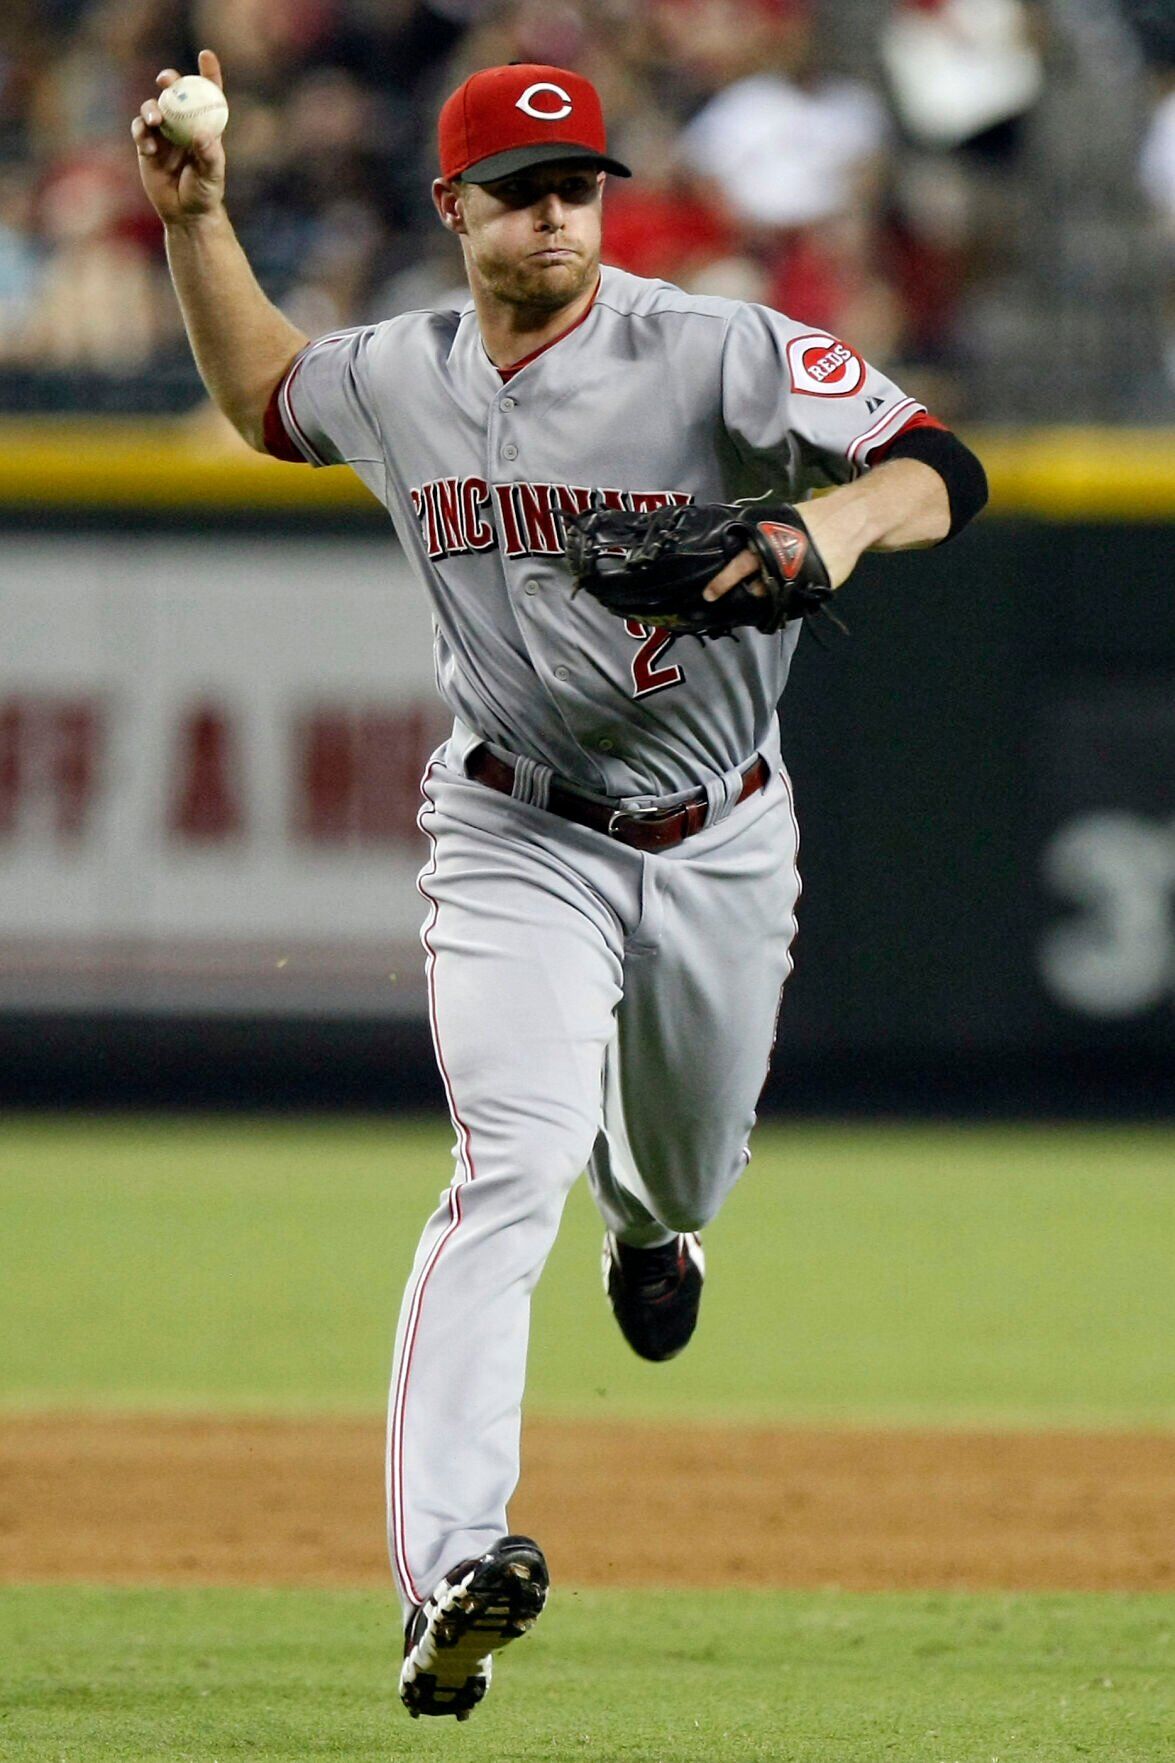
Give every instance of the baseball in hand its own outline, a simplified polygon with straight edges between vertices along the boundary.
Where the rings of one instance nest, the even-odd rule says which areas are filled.
[[[219,137],[226,125],[229,112],[223,92],[214,82],[200,75],[188,75],[163,88],[157,100],[162,117],[161,132],[174,146],[190,147],[195,137]]]

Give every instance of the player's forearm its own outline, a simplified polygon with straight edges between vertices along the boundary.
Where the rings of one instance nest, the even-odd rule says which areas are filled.
[[[838,536],[860,554],[868,550],[891,551],[937,544],[949,534],[951,517],[949,495],[941,475],[919,460],[900,458],[882,464],[852,483],[841,487],[818,500],[826,517],[835,522]]]
[[[891,551],[937,544],[948,535],[951,525],[950,499],[942,476],[918,459],[901,458],[885,462],[852,483],[837,488],[802,505],[802,515],[835,587],[841,586],[864,553],[869,550]]]
[[[224,210],[167,225],[166,241],[169,266],[195,360],[209,394],[250,445],[262,449],[264,414],[275,386],[308,338],[271,303],[260,287]]]

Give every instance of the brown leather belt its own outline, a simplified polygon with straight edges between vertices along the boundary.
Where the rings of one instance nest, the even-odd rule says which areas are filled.
[[[621,811],[552,780],[546,803],[547,810],[580,825],[584,825],[636,849],[653,852],[675,847],[704,826],[708,810],[707,793],[701,788],[680,804],[663,809]],[[513,763],[495,756],[486,746],[475,748],[466,761],[466,775],[501,793],[512,795],[515,771]],[[742,772],[742,782],[736,805],[764,787],[770,775],[769,764],[757,753]]]

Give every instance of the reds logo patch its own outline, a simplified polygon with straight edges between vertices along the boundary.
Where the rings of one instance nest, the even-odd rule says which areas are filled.
[[[848,345],[827,333],[810,333],[794,339],[787,345],[787,356],[793,392],[823,396],[849,396],[859,389],[865,377],[866,369],[862,358]]]

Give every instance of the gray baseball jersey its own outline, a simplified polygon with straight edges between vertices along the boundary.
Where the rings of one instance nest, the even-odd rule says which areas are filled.
[[[596,505],[646,509],[674,501],[724,501],[784,492],[789,501],[854,476],[924,410],[843,342],[761,306],[687,294],[672,285],[604,268],[596,301],[579,324],[503,380],[485,352],[474,310],[417,312],[320,339],[305,349],[286,377],[278,402],[292,455],[316,464],[349,463],[388,509],[407,555],[432,598],[439,691],[465,730],[544,764],[581,787],[613,798],[661,799],[738,768],[768,737],[800,629],[702,645],[615,620],[585,594],[572,599],[555,514]]]
[[[389,1407],[387,1482],[390,1556],[407,1612],[423,1601],[447,1567],[490,1546],[504,1531],[517,1470],[530,1295],[554,1239],[567,1190],[585,1166],[604,1223],[625,1242],[650,1248],[707,1222],[742,1173],[795,926],[797,831],[774,719],[800,628],[701,645],[611,617],[587,594],[574,598],[562,557],[557,511],[804,494],[858,473],[912,421],[926,420],[921,407],[839,340],[758,306],[707,298],[608,268],[582,321],[505,376],[488,359],[473,309],[414,313],[315,341],[291,366],[276,401],[284,434],[268,423],[273,451],[318,464],[349,462],[386,506],[434,609],[438,687],[455,716],[455,733],[430,766],[421,821],[432,847],[419,883],[431,909],[424,932],[432,1029],[457,1141],[455,1178],[425,1229],[401,1311]],[[648,855],[544,810],[541,772],[634,807],[706,788],[706,825],[675,848]],[[516,759],[513,800],[470,778],[465,761],[482,741]],[[768,784],[736,808],[741,770],[758,750],[770,765]]]

